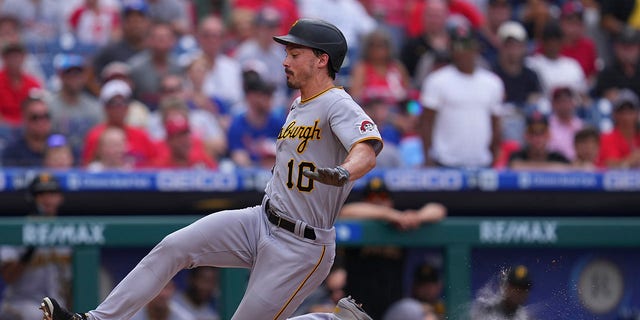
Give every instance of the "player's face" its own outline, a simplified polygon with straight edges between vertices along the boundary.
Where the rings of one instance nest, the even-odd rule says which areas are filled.
[[[317,71],[316,65],[320,59],[314,54],[312,49],[305,47],[291,45],[287,45],[286,50],[286,56],[283,63],[287,80],[288,87],[294,89],[299,89],[307,83]]]

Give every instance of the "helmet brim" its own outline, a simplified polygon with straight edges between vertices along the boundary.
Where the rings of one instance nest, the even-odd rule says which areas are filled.
[[[286,45],[292,44],[299,45],[315,49],[319,49],[317,46],[310,42],[293,35],[289,34],[281,36],[275,36],[274,35],[273,40],[281,44]]]

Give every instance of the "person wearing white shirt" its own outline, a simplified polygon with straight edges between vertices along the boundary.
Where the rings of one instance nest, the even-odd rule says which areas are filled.
[[[469,27],[461,26],[450,31],[451,37],[452,64],[437,70],[427,77],[422,86],[420,100],[424,108],[421,117],[421,133],[425,158],[425,165],[461,168],[483,168],[490,167],[497,154],[500,138],[500,124],[499,119],[504,92],[503,83],[497,75],[476,65],[476,60],[478,53],[478,42]]]

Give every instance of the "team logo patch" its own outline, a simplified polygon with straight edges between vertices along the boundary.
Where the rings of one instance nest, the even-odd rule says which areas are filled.
[[[372,121],[368,120],[364,120],[359,123],[355,123],[358,128],[361,134],[365,134],[368,132],[372,132],[376,130],[376,126]]]

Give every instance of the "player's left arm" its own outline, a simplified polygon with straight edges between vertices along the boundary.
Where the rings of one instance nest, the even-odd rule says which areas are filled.
[[[359,179],[375,167],[376,163],[376,153],[372,144],[373,140],[365,140],[354,145],[343,162],[340,166],[349,172],[349,180],[352,181]]]

